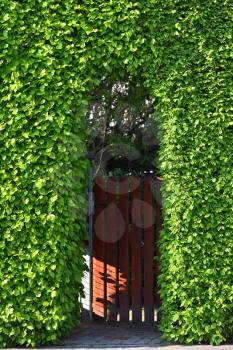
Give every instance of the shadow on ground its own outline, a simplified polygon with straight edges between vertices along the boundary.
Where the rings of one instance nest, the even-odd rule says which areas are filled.
[[[219,346],[203,345],[186,346],[182,345],[169,343],[161,338],[162,335],[156,324],[149,324],[143,323],[139,324],[129,323],[124,324],[122,323],[102,323],[86,324],[84,323],[68,337],[61,340],[57,345],[49,347],[51,349],[123,349],[149,349],[154,348],[157,350],[210,350],[214,349],[225,350],[233,350],[233,345],[223,345]]]
[[[93,324],[82,324],[80,328],[76,329],[69,337],[62,340],[58,345],[59,347],[72,348],[120,348],[154,347],[169,344],[161,339],[161,334],[158,330],[156,324],[139,324],[119,323],[95,323]]]

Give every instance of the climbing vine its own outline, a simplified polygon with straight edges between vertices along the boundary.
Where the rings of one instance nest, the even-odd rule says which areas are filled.
[[[217,344],[233,337],[233,276],[232,271],[233,249],[233,222],[232,117],[232,54],[233,10],[231,1],[172,0],[167,1],[155,0],[144,1],[115,0],[103,1],[83,0],[78,2],[74,0],[32,0],[26,1],[2,0],[0,6],[0,145],[1,149],[0,168],[0,225],[1,229],[0,248],[0,297],[0,341],[2,346],[28,345],[36,346],[54,341],[80,323],[81,278],[85,268],[82,243],[87,231],[85,222],[87,163],[85,156],[86,133],[84,123],[90,93],[99,83],[104,72],[121,75],[123,71],[132,76],[139,76],[144,82],[149,94],[157,99],[155,118],[160,126],[161,158],[161,172],[164,178],[163,193],[164,227],[161,237],[161,277],[162,317],[161,328],[168,339],[189,343],[209,342]]]

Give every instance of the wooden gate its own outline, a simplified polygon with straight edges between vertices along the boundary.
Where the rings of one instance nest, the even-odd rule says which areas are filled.
[[[156,258],[159,254],[158,247],[159,233],[162,221],[161,210],[160,179],[130,177],[116,181],[113,177],[106,180],[96,177],[94,187],[94,198],[95,202],[93,244],[93,292],[92,309],[94,319],[112,321],[154,322],[156,318],[156,310],[159,305],[159,300],[157,279],[159,270]]]

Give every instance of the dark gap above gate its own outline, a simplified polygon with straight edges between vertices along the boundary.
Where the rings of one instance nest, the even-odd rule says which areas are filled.
[[[87,127],[90,135],[87,144],[88,150],[92,155],[92,165],[95,170],[94,174],[97,176],[113,176],[118,178],[131,175],[138,176],[144,176],[147,174],[158,176],[159,171],[158,158],[159,141],[158,140],[158,127],[154,117],[156,106],[156,101],[149,95],[147,90],[143,85],[142,79],[126,75],[124,78],[118,79],[114,76],[106,75],[102,74],[99,85],[94,88],[92,92],[86,119]]]

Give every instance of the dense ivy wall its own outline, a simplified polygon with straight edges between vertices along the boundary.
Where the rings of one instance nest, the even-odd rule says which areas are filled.
[[[232,38],[233,28],[233,4],[229,1],[182,1],[162,2],[154,1],[150,10],[150,20],[145,21],[144,26],[153,40],[154,61],[147,64],[146,71],[149,83],[153,84],[154,92],[160,99],[156,117],[160,121],[162,147],[161,154],[161,170],[165,178],[163,198],[165,224],[160,243],[162,256],[161,294],[162,298],[162,328],[169,338],[183,342],[207,342],[218,343],[228,338],[232,341],[233,333],[233,155],[233,42]],[[157,9],[153,11],[155,4]]]
[[[116,73],[125,70],[130,74],[142,76],[148,89],[159,101],[155,117],[160,122],[161,136],[161,171],[164,178],[163,198],[165,224],[161,239],[161,263],[162,329],[168,338],[191,343],[204,341],[218,343],[233,335],[233,277],[232,273],[233,249],[233,230],[232,111],[232,1],[175,0],[171,1],[150,0],[137,2],[124,0],[95,1],[55,0],[36,0],[24,1],[2,0],[0,6],[0,94],[0,144],[1,148],[0,171],[1,175],[0,216],[1,235],[0,242],[1,275],[0,297],[0,337],[2,345],[37,345],[55,340],[78,324],[80,311],[81,278],[84,267],[82,241],[85,234],[85,199],[87,164],[84,156],[86,134],[83,121],[89,93],[103,71]]]

